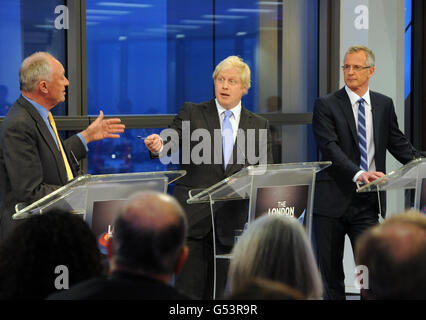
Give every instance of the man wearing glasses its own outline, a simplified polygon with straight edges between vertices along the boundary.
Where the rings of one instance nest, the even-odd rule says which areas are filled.
[[[343,67],[345,87],[331,94],[319,98],[315,101],[312,123],[315,137],[320,153],[320,161],[332,161],[332,165],[324,171],[318,173],[315,194],[313,226],[317,248],[317,259],[324,283],[324,299],[345,299],[343,259],[345,235],[349,236],[353,249],[358,236],[368,228],[378,223],[378,212],[385,216],[385,195],[373,193],[356,193],[357,185],[371,182],[383,176],[386,171],[386,149],[398,160],[404,164],[412,160],[420,155],[399,129],[392,99],[382,94],[369,90],[369,80],[375,72],[375,58],[373,52],[365,46],[352,46],[346,51]]]

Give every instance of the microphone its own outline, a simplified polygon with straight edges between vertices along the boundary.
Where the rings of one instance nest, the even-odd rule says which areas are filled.
[[[78,176],[80,173],[80,166],[79,162],[75,156],[72,150],[70,150],[70,153],[72,157],[73,166]]]

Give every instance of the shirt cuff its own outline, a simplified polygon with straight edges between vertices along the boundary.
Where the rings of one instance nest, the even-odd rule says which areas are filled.
[[[88,151],[88,147],[86,142],[85,141],[82,135],[80,134],[82,133],[78,133],[77,135],[80,139],[86,150],[86,152]]]
[[[363,173],[366,171],[361,170],[359,171],[355,174],[355,175],[352,180],[354,181],[352,182],[357,182],[358,177]]]
[[[158,151],[160,152],[150,152],[155,156],[160,156],[158,155],[162,152],[163,148],[163,145],[160,150]]]

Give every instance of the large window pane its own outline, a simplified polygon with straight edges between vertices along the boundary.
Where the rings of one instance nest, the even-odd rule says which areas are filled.
[[[195,18],[199,19],[202,14],[211,14],[211,4],[194,0],[172,0],[138,1],[132,4],[120,0],[113,3],[87,0],[87,10],[88,108],[90,114],[96,114],[100,108],[109,114],[119,113],[126,114],[159,114],[176,113],[184,101],[197,101],[211,96],[211,87],[205,85],[209,80],[212,62],[211,41],[212,28],[210,23],[193,24]]]
[[[177,113],[184,101],[202,102],[212,98],[214,93],[211,75],[216,64],[229,55],[239,55],[248,63],[252,70],[252,87],[249,92],[243,99],[243,103],[247,108],[256,112],[266,110],[267,98],[263,99],[260,90],[268,91],[268,96],[276,97],[281,95],[281,59],[282,1],[212,0],[158,0],[102,2],[97,0],[87,0],[87,56],[88,106],[89,114],[96,114],[101,109],[108,114],[158,114]]]
[[[248,94],[243,97],[243,106],[255,112],[310,112],[317,93],[317,49],[318,1],[215,0],[157,0],[104,2],[96,0],[87,0],[87,66],[88,114],[97,114],[101,108],[107,114],[164,114],[177,113],[185,101],[202,102],[214,97],[212,73],[216,64],[229,55],[239,55],[250,65],[252,85]],[[316,149],[308,126],[300,126],[300,139],[295,139],[295,127],[278,127],[274,128],[276,162],[315,160]],[[115,163],[112,169],[94,158],[108,158],[101,151],[94,154],[93,162],[89,160],[89,171],[93,173],[139,171],[152,170],[149,166],[156,165],[149,157],[146,149],[133,134],[125,138],[131,140],[132,152],[143,152],[144,156],[132,156],[132,162],[130,166],[124,162],[106,160],[107,164]],[[118,139],[113,143],[117,149],[124,148],[125,140]],[[102,149],[109,150],[107,145],[101,142]]]
[[[64,5],[64,1],[56,0],[30,1],[32,0],[0,0],[0,100],[0,116],[4,116],[7,112],[11,104],[20,96],[19,83],[19,68],[23,59],[28,56],[37,51],[48,51],[53,55],[66,67],[66,61],[65,30],[55,28],[55,19],[59,17],[59,14],[55,14],[55,8],[60,5]],[[61,103],[51,111],[57,115],[66,115],[66,103]]]

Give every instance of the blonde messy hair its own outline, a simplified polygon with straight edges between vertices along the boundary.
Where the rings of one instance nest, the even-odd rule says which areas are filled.
[[[250,80],[250,69],[248,65],[243,61],[243,59],[237,56],[229,56],[218,64],[215,69],[212,76],[215,81],[217,76],[221,71],[226,70],[231,68],[235,68],[239,71],[242,84],[243,88],[247,90],[251,87]]]

